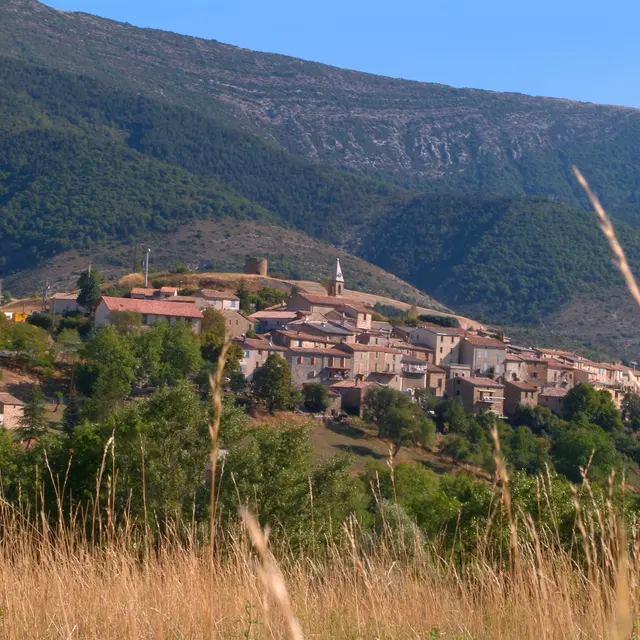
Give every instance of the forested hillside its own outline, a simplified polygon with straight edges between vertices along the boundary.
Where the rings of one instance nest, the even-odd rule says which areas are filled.
[[[596,223],[595,214],[541,198],[521,197],[470,198],[439,196],[422,196],[401,207],[370,231],[362,244],[362,254],[367,259],[411,282],[428,282],[432,294],[467,312],[503,324],[529,324],[552,313],[577,295],[621,282],[619,276],[611,264],[610,250]],[[616,228],[633,264],[640,266],[640,235],[636,227],[619,222]]]
[[[298,75],[282,76],[271,64],[292,65],[296,61],[163,33],[137,29],[88,16],[55,12],[38,3],[6,0],[0,6],[0,136],[0,250],[0,277],[39,265],[68,250],[85,250],[111,242],[128,243],[147,234],[167,233],[192,220],[258,220],[294,229],[365,259],[402,278],[457,311],[499,324],[536,326],[562,311],[588,302],[609,319],[608,290],[620,282],[592,213],[577,206],[581,200],[566,168],[575,158],[617,213],[634,221],[637,182],[636,111],[392,81],[302,62]],[[371,97],[374,86],[380,101],[390,87],[411,106],[428,97],[443,131],[452,129],[448,99],[458,105],[456,127],[470,141],[476,134],[467,107],[486,108],[500,121],[510,122],[515,108],[523,132],[539,117],[554,122],[554,141],[567,138],[561,153],[542,136],[544,151],[525,146],[493,155],[464,151],[466,165],[430,164],[428,173],[398,160],[399,173],[391,177],[378,153],[387,143],[373,144],[345,124],[345,142],[356,140],[369,160],[362,166],[295,148],[275,134],[267,117],[257,129],[249,111],[240,120],[217,83],[213,94],[188,80],[196,68],[215,75],[236,73],[266,105],[280,92],[295,94],[301,123],[305,112],[305,93],[298,93],[298,76],[341,79],[325,102],[370,99],[372,108],[385,110]],[[621,221],[616,224],[633,266],[640,269],[640,230]],[[609,340],[618,356],[640,357],[640,334],[631,336],[626,323],[624,340]],[[305,271],[304,258],[288,244],[276,258],[290,273]],[[82,56],[69,47],[79,36],[86,37]],[[360,111],[350,119],[356,128],[367,118]],[[259,67],[268,90],[252,77]],[[177,259],[190,261],[187,245]],[[498,126],[495,139],[510,139]],[[526,196],[522,192],[551,194],[556,197]],[[145,55],[139,53],[143,41],[150,47]],[[507,171],[500,155],[511,157]],[[339,170],[329,164],[348,166],[352,171]],[[302,124],[284,129],[304,132]],[[450,145],[440,148],[452,158]],[[618,319],[609,318],[614,333]],[[485,193],[463,195],[477,188]],[[214,264],[218,257],[200,259]]]
[[[309,160],[372,175],[382,175],[402,185],[448,191],[549,195],[572,204],[585,203],[569,172],[572,162],[580,165],[608,206],[621,216],[638,217],[638,167],[640,163],[640,114],[638,110],[400,80],[350,71],[279,55],[251,51],[216,42],[131,26],[85,14],[56,11],[34,0],[0,0],[0,43],[1,51],[52,67],[97,78],[110,85],[212,116],[272,141]]]

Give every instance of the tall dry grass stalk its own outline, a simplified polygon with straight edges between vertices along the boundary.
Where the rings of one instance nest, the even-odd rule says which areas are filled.
[[[637,284],[635,277],[629,265],[624,251],[617,237],[611,220],[605,211],[596,195],[592,191],[586,179],[577,167],[573,166],[573,171],[579,183],[586,193],[598,217],[601,229],[611,248],[615,258],[615,264],[622,275],[628,288],[636,303],[640,306],[640,289]]]
[[[215,553],[216,506],[215,500],[216,494],[216,480],[217,464],[219,453],[219,433],[222,410],[222,382],[227,358],[227,354],[230,344],[229,335],[225,336],[219,356],[216,370],[214,375],[209,377],[210,388],[213,407],[212,421],[209,425],[209,433],[211,441],[210,466],[211,470],[210,481],[211,485],[210,496],[210,540],[211,554]]]
[[[230,525],[219,538],[220,550],[211,561],[208,543],[194,531],[185,537],[170,531],[158,542],[155,552],[141,559],[136,534],[122,525],[101,545],[90,545],[79,531],[43,530],[28,514],[0,502],[0,637],[7,640],[80,638],[88,640],[243,638],[299,638],[303,629],[305,637],[330,639],[483,638],[494,640],[632,638],[633,612],[638,612],[639,539],[633,536],[626,545],[620,542],[615,523],[606,512],[592,517],[583,509],[583,527],[590,552],[588,569],[555,541],[553,532],[539,527],[531,517],[519,514],[517,568],[481,550],[456,563],[439,544],[404,551],[397,548],[398,539],[362,537],[353,522],[345,525],[350,532],[343,544],[331,543],[312,557],[297,555],[277,543],[270,553],[261,543],[259,526],[249,519],[259,549],[254,555],[243,524]],[[278,603],[274,590],[289,601],[289,613],[295,610],[300,627]],[[599,518],[605,527],[602,535],[596,533]],[[269,585],[275,574],[282,582]]]

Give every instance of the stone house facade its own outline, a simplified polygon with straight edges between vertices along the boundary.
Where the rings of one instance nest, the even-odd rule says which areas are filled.
[[[220,311],[225,310],[233,310],[238,311],[240,307],[239,302],[239,298],[233,294],[209,289],[200,289],[194,294],[196,306],[202,309],[207,308],[213,308]]]
[[[345,351],[333,348],[302,348],[294,347],[287,350],[285,356],[291,368],[293,385],[299,388],[308,383],[319,383],[330,385],[352,377],[353,357]]]
[[[560,416],[562,416],[564,412],[564,399],[568,391],[566,388],[556,388],[552,387],[541,390],[538,396],[538,406],[549,408],[554,413]]]
[[[23,402],[10,394],[5,392],[0,392],[0,426],[6,429],[18,429],[23,415]]]
[[[243,351],[243,357],[240,363],[241,371],[248,381],[251,380],[256,369],[264,364],[268,356],[274,352],[285,359],[285,347],[271,344],[269,341],[257,338],[246,338],[236,341]]]
[[[439,366],[443,364],[459,363],[460,347],[460,331],[456,329],[433,326],[421,325],[411,332],[409,337],[412,344],[422,345],[428,347],[433,351],[434,356],[433,363]]]
[[[354,344],[343,344],[338,347],[353,355],[353,379],[370,382],[374,382],[400,390],[402,389],[402,355],[395,350],[388,347]]]
[[[505,381],[504,386],[504,413],[511,416],[515,411],[518,405],[526,405],[535,408],[538,404],[538,387],[522,381]]]
[[[453,398],[457,398],[461,401],[466,412],[475,414],[491,412],[501,416],[504,410],[504,386],[500,383],[489,378],[475,377],[466,378],[458,377],[447,380],[446,387],[447,396]]]
[[[224,310],[219,312],[224,317],[226,330],[227,334],[232,338],[237,338],[246,335],[247,331],[253,327],[253,323],[243,315],[237,311],[231,310]]]
[[[499,376],[503,375],[504,371],[504,363],[507,353],[505,344],[494,338],[481,336],[466,336],[461,340],[459,350],[459,363],[470,365],[472,373],[476,375],[483,374],[483,375],[492,374]]]

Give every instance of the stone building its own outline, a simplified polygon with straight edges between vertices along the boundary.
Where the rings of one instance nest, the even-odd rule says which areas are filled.
[[[479,377],[461,378],[463,377],[457,377],[447,380],[446,387],[447,396],[454,398],[459,398],[463,405],[466,412],[475,414],[487,412],[495,413],[500,416],[503,415],[504,407],[504,386],[500,383],[489,378]]]
[[[6,392],[0,392],[0,425],[6,429],[16,429],[20,427],[20,422],[23,415],[23,402]]]
[[[518,405],[526,405],[535,408],[538,404],[538,388],[535,386],[523,381],[505,381],[504,386],[504,410],[506,415],[512,415]]]

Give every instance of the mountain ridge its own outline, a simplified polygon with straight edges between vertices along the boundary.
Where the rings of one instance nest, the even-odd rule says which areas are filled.
[[[569,175],[570,163],[579,164],[587,174],[593,166],[593,182],[605,201],[626,216],[631,205],[637,218],[637,175],[629,176],[622,190],[605,188],[632,158],[637,164],[640,141],[640,111],[630,108],[475,89],[461,89],[445,85],[378,76],[276,54],[256,52],[215,41],[136,27],[83,13],[60,12],[35,2],[11,3],[11,27],[0,34],[5,50],[53,67],[95,76],[116,86],[132,88],[155,98],[196,109],[274,142],[309,160],[393,180],[401,184],[455,191],[550,195],[572,204],[586,204],[582,194]],[[595,165],[590,154],[593,145],[615,136],[620,147],[629,139],[629,147],[616,159],[619,149],[601,151],[613,166]]]
[[[601,105],[582,105],[568,120],[551,123],[560,137],[570,138],[570,146],[502,165],[479,153],[468,159],[473,171],[426,181],[406,171],[392,183],[382,181],[381,158],[366,131],[376,131],[369,115],[414,109],[415,82],[381,78],[270,54],[259,54],[210,41],[194,44],[193,38],[123,25],[84,14],[62,13],[35,2],[0,2],[0,163],[5,167],[0,179],[0,234],[4,243],[0,275],[35,265],[67,251],[89,251],[116,241],[126,247],[149,232],[171,237],[200,221],[253,220],[256,226],[267,221],[343,248],[435,296],[446,306],[489,323],[533,327],[568,308],[558,321],[568,332],[566,318],[576,317],[575,300],[606,305],[606,289],[621,283],[592,213],[578,207],[582,197],[570,173],[570,164],[581,157],[590,160],[588,168],[578,162],[606,203],[616,203],[613,211],[633,224],[615,223],[634,268],[640,268],[640,157],[640,119]],[[510,120],[536,137],[530,122],[549,121],[575,107],[570,101],[562,101],[562,109],[549,111],[537,98],[427,85],[432,91],[429,106],[440,129],[471,140],[478,126],[491,126],[486,135],[501,140],[500,122]],[[317,143],[319,132],[307,127],[313,115],[309,105],[320,100],[329,111],[346,112],[350,119],[339,124],[346,154],[355,143],[370,167],[361,171],[330,158],[313,158],[290,147],[300,132]],[[272,125],[278,112],[260,122],[264,135],[254,129],[239,97],[246,94],[263,109],[275,104],[285,110],[294,104],[298,123],[286,144]],[[640,355],[640,332],[634,336],[624,320],[621,337],[608,339],[622,357]],[[585,112],[597,123],[585,132],[590,142],[584,145],[565,125]],[[207,71],[216,77],[214,89],[198,87],[197,73],[214,53],[220,60]],[[313,82],[316,74],[334,93],[302,92],[300,87]],[[291,268],[295,243],[275,259]],[[233,92],[220,87],[233,75]],[[599,138],[601,130],[618,135]],[[537,120],[528,118],[533,103]]]

